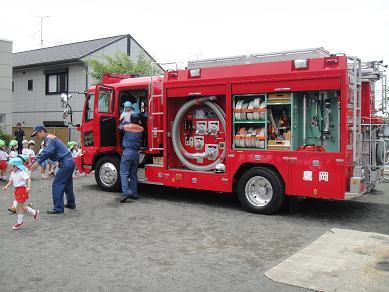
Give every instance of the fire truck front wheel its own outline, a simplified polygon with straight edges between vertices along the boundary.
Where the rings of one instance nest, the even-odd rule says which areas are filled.
[[[271,214],[277,211],[282,205],[285,199],[284,192],[284,186],[282,181],[278,175],[271,169],[263,167],[255,167],[246,171],[239,179],[237,187],[237,192],[240,203],[248,212],[263,214]]]
[[[105,156],[98,160],[96,164],[95,171],[95,179],[97,183],[103,190],[112,192],[116,192],[121,190],[120,174],[119,173],[120,165],[120,161],[118,157],[112,156]]]

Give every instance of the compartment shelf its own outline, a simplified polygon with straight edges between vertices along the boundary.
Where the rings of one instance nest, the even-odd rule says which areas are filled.
[[[237,124],[264,124],[267,122],[263,120],[254,121],[250,120],[248,120],[250,121],[246,120],[235,120],[234,123]]]
[[[288,115],[290,116],[290,124],[292,124],[291,110],[293,103],[293,93],[260,93],[258,94],[237,94],[232,96],[232,104],[234,110],[238,105],[238,109],[242,109],[242,112],[238,114],[243,114],[251,112],[247,110],[248,104],[252,103],[249,108],[253,108],[252,104],[254,100],[260,98],[260,102],[256,101],[255,109],[259,108],[259,104],[261,104],[260,108],[264,111],[262,114],[265,119],[257,120],[246,120],[236,119],[240,116],[235,116],[235,111],[233,112],[232,117],[233,126],[232,129],[233,135],[232,148],[239,150],[291,150],[291,141],[290,140],[288,146],[284,145],[269,145],[269,142],[274,144],[274,140],[270,140],[268,129],[271,122],[269,115],[269,108],[274,107],[274,112],[280,112],[281,108],[278,106],[283,106],[287,108]],[[250,132],[251,131],[258,131],[258,129],[262,129],[262,137],[265,137],[263,146],[253,148],[249,141],[254,139]],[[243,147],[237,143],[234,137],[237,139],[249,140],[244,143],[248,147]],[[289,98],[289,100],[277,100],[269,101],[269,95],[274,99],[279,98],[284,99]],[[287,129],[281,129],[279,130],[287,131],[291,134],[292,128]],[[276,123],[279,121],[277,116]],[[240,130],[243,134],[239,134]]]
[[[276,103],[272,102],[268,102],[267,105],[290,105],[293,103],[289,102],[278,102]]]

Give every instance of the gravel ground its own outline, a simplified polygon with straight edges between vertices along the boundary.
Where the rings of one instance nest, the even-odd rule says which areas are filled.
[[[306,290],[274,282],[265,277],[263,273],[286,258],[308,245],[326,231],[334,227],[389,234],[389,184],[381,184],[375,192],[354,201],[295,200],[289,209],[272,216],[255,215],[242,211],[236,198],[231,195],[222,195],[210,192],[171,189],[154,186],[140,186],[141,199],[124,204],[119,203],[119,194],[103,192],[96,186],[93,176],[83,177],[75,181],[75,189],[77,204],[77,210],[67,210],[62,215],[47,215],[46,210],[51,209],[51,179],[42,180],[36,176],[33,180],[32,203],[43,212],[37,224],[27,215],[25,227],[17,231],[10,230],[16,219],[16,215],[10,215],[7,209],[12,199],[11,191],[1,191],[0,209],[0,277],[1,291],[29,290],[34,291],[219,291],[303,291]]]

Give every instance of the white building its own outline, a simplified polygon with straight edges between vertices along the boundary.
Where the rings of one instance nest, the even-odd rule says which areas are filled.
[[[6,132],[10,134],[12,126],[12,63],[12,42],[10,41],[0,39],[0,131]]]

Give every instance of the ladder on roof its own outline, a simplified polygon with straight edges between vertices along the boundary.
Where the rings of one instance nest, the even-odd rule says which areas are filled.
[[[175,62],[164,63],[152,62],[151,65],[151,72],[149,88],[150,94],[150,98],[148,103],[149,113],[150,113],[149,120],[151,127],[152,134],[151,145],[149,145],[149,151],[163,151],[165,147],[158,147],[161,145],[154,145],[154,140],[156,140],[160,135],[163,143],[164,137],[163,121],[160,120],[159,125],[154,122],[157,117],[162,117],[165,113],[162,111],[156,111],[154,105],[155,105],[154,100],[159,99],[162,106],[164,101],[163,96],[163,88],[161,88],[160,94],[155,94],[154,82],[155,78],[154,73],[158,73],[154,71],[155,66],[170,65],[172,64],[175,65],[175,70],[179,69],[178,68],[178,64]]]

